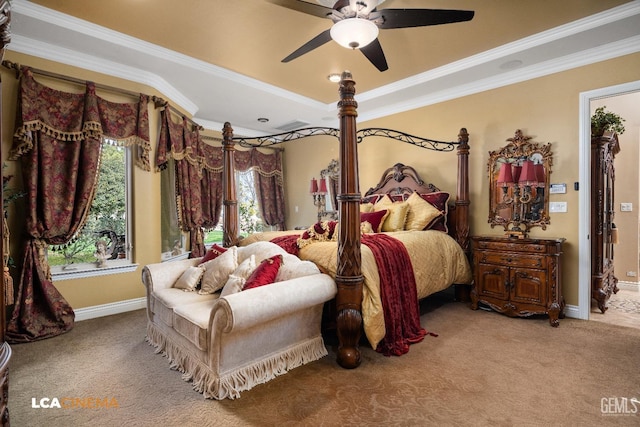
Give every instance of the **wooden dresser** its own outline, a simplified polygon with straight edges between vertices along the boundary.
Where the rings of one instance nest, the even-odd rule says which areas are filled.
[[[499,312],[512,316],[524,317],[540,314],[548,315],[551,326],[558,327],[560,318],[564,318],[565,303],[561,291],[561,263],[562,245],[565,239],[517,239],[498,236],[474,236],[472,240],[474,271],[474,285],[471,293],[472,309],[478,309],[480,302]]]

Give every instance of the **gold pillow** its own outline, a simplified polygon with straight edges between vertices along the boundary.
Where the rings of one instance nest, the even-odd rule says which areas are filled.
[[[374,205],[374,211],[377,211],[385,209],[389,211],[389,213],[382,225],[382,231],[385,232],[401,231],[405,229],[405,224],[409,208],[409,204],[405,202],[394,202],[386,195]]]
[[[373,212],[373,203],[361,203],[360,206],[360,212],[368,213]]]
[[[423,230],[426,226],[430,224],[437,218],[442,215],[442,212],[422,198],[419,194],[414,192],[409,197],[405,202],[410,206],[405,225],[405,230]]]

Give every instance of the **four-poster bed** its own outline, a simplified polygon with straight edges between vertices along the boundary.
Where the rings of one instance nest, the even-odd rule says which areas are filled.
[[[343,368],[354,368],[360,365],[360,352],[358,346],[363,325],[363,286],[365,279],[362,271],[361,228],[361,212],[360,208],[362,197],[359,186],[357,144],[363,137],[377,135],[396,139],[426,148],[442,151],[457,150],[458,162],[457,188],[455,201],[447,214],[449,233],[457,243],[457,248],[464,261],[453,261],[467,265],[469,242],[468,134],[464,128],[460,131],[457,142],[443,143],[383,129],[367,129],[356,131],[357,104],[354,98],[355,84],[350,72],[343,72],[340,84],[339,116],[340,120],[340,129],[312,128],[269,137],[257,138],[258,142],[253,144],[243,138],[234,138],[230,123],[225,123],[223,134],[224,171],[223,176],[223,206],[224,212],[223,243],[226,247],[240,244],[238,225],[237,201],[233,171],[235,144],[239,141],[242,145],[259,146],[266,143],[270,145],[308,136],[321,135],[339,136],[339,153],[340,175],[338,195],[338,212],[336,262],[333,276],[338,288],[335,304],[337,334],[339,341],[337,360]],[[414,192],[430,193],[439,191],[434,185],[424,183],[413,168],[399,164],[384,172],[380,183],[368,191],[366,195],[386,193],[404,198]],[[445,289],[462,277],[470,277],[470,270],[452,276],[452,282],[446,284]],[[418,296],[423,297],[435,291],[430,289],[425,295],[418,286]],[[413,246],[414,251],[409,252],[419,253],[422,246]]]

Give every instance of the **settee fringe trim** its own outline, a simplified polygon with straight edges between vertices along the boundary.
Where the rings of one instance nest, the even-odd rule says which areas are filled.
[[[306,341],[284,349],[264,359],[226,373],[219,377],[204,363],[167,337],[152,323],[148,321],[146,341],[155,347],[155,353],[161,354],[169,359],[171,369],[181,372],[183,380],[192,382],[194,390],[203,394],[204,398],[221,400],[226,398],[233,399],[240,397],[240,392],[248,390],[257,385],[265,383],[295,368],[319,359],[328,354],[321,335]]]

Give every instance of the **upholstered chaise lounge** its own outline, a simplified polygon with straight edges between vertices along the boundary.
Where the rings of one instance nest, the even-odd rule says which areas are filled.
[[[327,354],[321,334],[321,320],[324,303],[336,295],[336,285],[331,277],[321,273],[313,263],[299,259],[271,242],[259,242],[245,247],[231,248],[237,256],[238,269],[254,261],[256,265],[270,257],[282,255],[282,265],[279,269],[274,283],[240,291],[236,284],[236,292],[231,294],[228,289],[238,277],[229,271],[215,272],[223,278],[224,287],[222,292],[205,293],[194,290],[189,292],[174,286],[186,275],[185,271],[201,263],[201,258],[146,265],[142,272],[142,280],[147,290],[147,341],[168,358],[172,368],[183,373],[183,379],[193,382],[193,388],[207,398],[222,399],[239,397],[240,393],[306,363],[319,359]],[[203,289],[205,276],[201,276]]]

